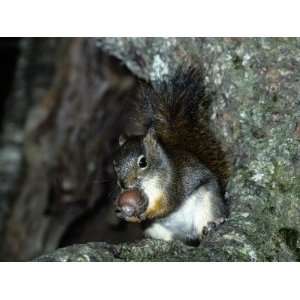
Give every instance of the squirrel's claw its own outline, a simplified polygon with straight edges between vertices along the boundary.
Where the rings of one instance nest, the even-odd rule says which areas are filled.
[[[219,226],[225,222],[225,218],[221,217],[211,222],[208,222],[206,226],[204,226],[202,232],[202,236],[207,236],[211,231],[216,230]]]

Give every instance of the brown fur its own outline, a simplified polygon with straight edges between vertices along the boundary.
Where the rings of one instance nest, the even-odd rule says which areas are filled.
[[[164,196],[161,196],[161,197],[155,200],[153,205],[148,207],[145,213],[145,216],[149,219],[151,219],[164,216],[171,210],[170,203]]]
[[[172,82],[167,87],[164,83],[157,89],[148,86],[144,83],[140,83],[139,96],[133,107],[133,113],[131,113],[131,121],[128,130],[136,134],[145,134],[149,127],[153,126],[158,137],[161,142],[169,147],[176,147],[195,154],[220,180],[224,187],[230,174],[230,168],[225,153],[209,127],[209,107],[210,97],[205,93],[203,85],[203,77],[201,69],[197,70],[190,68],[178,70]],[[181,104],[186,102],[186,106]]]

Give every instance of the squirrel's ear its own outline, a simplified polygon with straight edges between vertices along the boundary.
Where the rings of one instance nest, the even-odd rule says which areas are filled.
[[[127,141],[127,137],[126,136],[122,134],[122,135],[119,136],[119,145],[121,146]]]
[[[158,146],[158,144],[156,134],[153,128],[149,128],[148,132],[147,133],[143,139],[143,142],[146,148],[147,149],[151,149],[153,150],[157,148]]]

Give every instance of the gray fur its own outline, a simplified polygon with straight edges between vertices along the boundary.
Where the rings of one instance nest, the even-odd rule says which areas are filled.
[[[179,239],[186,241],[201,239],[204,228],[213,222],[218,223],[225,215],[224,205],[218,182],[215,176],[206,166],[202,164],[199,158],[207,157],[211,150],[207,147],[211,138],[199,116],[199,106],[205,103],[205,96],[202,78],[202,73],[189,67],[185,70],[179,69],[170,85],[165,83],[156,91],[149,86],[141,89],[141,95],[136,107],[131,114],[135,124],[139,125],[147,130],[142,136],[132,137],[121,146],[115,158],[114,165],[122,190],[134,188],[140,190],[143,197],[147,198],[147,208],[142,217],[154,219],[152,225],[145,231],[145,235],[155,238],[168,240]],[[146,156],[147,168],[139,168],[138,163],[140,155]],[[215,152],[217,143],[213,142]],[[144,130],[137,130],[138,133]]]
[[[170,210],[166,216],[157,218],[145,232],[146,235],[155,238],[170,240],[175,238],[185,241],[201,239],[204,228],[211,222],[217,222],[220,218],[225,217],[225,212],[224,205],[217,180],[210,170],[206,167],[192,154],[180,149],[169,149],[160,144],[159,141],[151,140],[151,144],[142,137],[136,137],[124,143],[115,159],[115,168],[123,189],[138,188],[150,199],[158,193],[164,194],[170,205]],[[149,166],[144,170],[139,170],[137,162],[140,155],[146,155]],[[156,139],[153,135],[151,138]]]

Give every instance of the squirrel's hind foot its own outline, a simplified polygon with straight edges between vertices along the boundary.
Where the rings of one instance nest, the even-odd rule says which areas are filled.
[[[211,232],[216,230],[219,226],[225,222],[225,218],[224,217],[220,217],[213,221],[207,223],[207,225],[203,227],[201,237],[201,239],[206,236]]]

